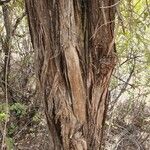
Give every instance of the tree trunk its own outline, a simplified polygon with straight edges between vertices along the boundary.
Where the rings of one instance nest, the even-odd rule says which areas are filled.
[[[35,66],[42,98],[45,105],[45,112],[49,129],[49,134],[51,145],[50,150],[98,150],[100,149],[104,122],[107,108],[108,94],[109,96],[108,88],[111,75],[117,59],[116,58],[113,34],[114,32],[115,6],[110,7],[114,4],[114,0],[66,0],[26,0],[26,6],[32,43],[36,54],[36,68]],[[102,6],[109,6],[108,8]]]

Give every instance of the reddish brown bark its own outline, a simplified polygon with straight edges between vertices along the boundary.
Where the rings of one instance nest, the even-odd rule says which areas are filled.
[[[108,98],[108,88],[111,75],[116,62],[115,48],[113,42],[114,27],[115,11],[115,7],[103,8],[102,10],[102,6],[109,6],[114,4],[114,0],[107,0],[103,1],[95,0],[62,0],[58,1],[48,0],[26,0],[26,5],[32,42],[36,55],[36,69],[39,85],[40,85],[43,101],[45,105],[45,112],[50,133],[51,150],[58,150],[62,149],[69,150],[98,150],[101,146],[101,141],[106,109],[106,105]]]

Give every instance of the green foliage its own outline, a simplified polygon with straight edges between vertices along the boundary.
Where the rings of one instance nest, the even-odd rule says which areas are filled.
[[[148,67],[150,68],[150,51],[147,50],[145,53],[145,59],[146,57]]]
[[[1,105],[0,103],[0,122],[5,122],[9,117],[9,116],[6,112],[7,107],[6,103],[2,103]]]
[[[39,113],[36,113],[34,117],[33,116],[33,121],[39,123],[41,121],[41,117]]]
[[[22,116],[26,114],[27,113],[26,109],[27,111],[27,106],[23,104],[19,103],[15,103],[10,106],[9,104],[8,108],[9,107],[8,109],[13,112],[15,112],[13,113],[17,116]],[[6,103],[2,103],[1,105],[0,103],[0,122],[2,122],[6,120],[6,118],[7,120],[9,116],[6,112],[6,108],[7,110],[6,106],[7,107]]]
[[[9,116],[5,113],[3,112],[1,113],[0,114],[0,122],[4,122],[8,117]]]
[[[13,135],[13,134],[16,130],[18,126],[14,123],[10,123],[12,124],[8,127],[8,134],[9,136]]]
[[[19,103],[14,103],[14,104],[10,106],[10,110],[15,112],[15,115],[18,116],[22,116],[26,114],[27,106],[23,104]]]
[[[7,107],[6,103],[1,103],[0,106],[0,113],[3,112],[7,111],[6,110],[6,106]]]
[[[17,0],[11,4],[11,7],[12,9],[17,8],[18,10],[21,9],[23,10],[24,8],[24,1],[22,0]]]
[[[14,142],[12,138],[6,137],[6,140],[7,150],[14,150]]]

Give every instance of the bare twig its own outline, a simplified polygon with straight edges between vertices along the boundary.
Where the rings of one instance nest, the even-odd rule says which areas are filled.
[[[95,38],[97,33],[98,33],[99,30],[106,25],[110,24],[116,21],[114,20],[107,22],[103,24],[96,29],[94,33],[91,37],[90,39]]]
[[[126,90],[126,89],[129,84],[128,84],[134,72],[135,67],[135,63],[130,73],[128,78],[120,92],[114,101],[113,101],[111,105],[112,105],[110,109],[110,111],[113,109],[118,100],[121,96]]]
[[[18,18],[17,19],[14,26],[12,32],[12,34],[13,36],[18,26],[22,20],[26,15],[26,12],[25,12]]]
[[[116,23],[116,30],[115,30],[113,38],[110,44],[109,45],[108,51],[107,54],[108,56],[110,52],[111,52],[114,45],[115,41],[118,31],[119,27],[119,23]]]
[[[117,1],[117,2],[112,5],[99,7],[101,8],[108,9],[109,8],[116,7],[120,2],[120,0]]]
[[[126,84],[127,84],[133,88],[134,88],[134,85],[129,83],[126,82],[128,81],[125,81],[122,79],[114,75],[113,76]]]
[[[104,4],[103,0],[102,0],[101,5],[102,7],[101,8],[104,21],[104,24],[107,25],[107,21],[104,8]]]

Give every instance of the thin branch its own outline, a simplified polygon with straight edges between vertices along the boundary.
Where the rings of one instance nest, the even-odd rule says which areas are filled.
[[[119,1],[117,2],[112,5],[99,7],[101,8],[106,9],[110,8],[115,7],[121,2]]]
[[[113,109],[118,100],[121,96],[126,90],[126,89],[129,84],[129,82],[134,72],[135,68],[135,63],[134,65],[127,80],[124,85],[120,92],[116,98],[112,103],[111,105],[112,105],[110,109],[110,111]]]
[[[126,84],[127,84],[133,88],[134,88],[134,85],[129,83],[126,82],[128,81],[125,81],[122,79],[114,75],[111,76],[113,76],[117,79],[125,83]]]
[[[146,0],[146,4],[149,15],[150,15],[150,10],[148,2],[148,0]]]
[[[125,27],[122,15],[120,11],[120,7],[118,6],[116,6],[116,13],[118,17],[118,19],[122,27],[123,32],[125,35]]]
[[[104,7],[103,9],[104,4],[103,0],[102,1],[101,3],[102,7],[101,8],[104,21],[104,24],[107,25],[107,21],[105,12]]]
[[[110,52],[111,52],[114,45],[115,41],[118,31],[119,27],[119,23],[116,23],[116,30],[115,30],[113,38],[110,44],[109,45],[108,51],[107,54],[108,56]]]
[[[144,57],[144,55],[140,56],[137,56],[129,57],[123,62],[118,66],[121,67],[123,65],[127,62],[133,59],[140,58],[140,57]]]
[[[96,29],[93,35],[92,35],[90,39],[95,38],[98,31],[104,26],[108,24],[110,24],[116,21],[114,20],[107,22],[103,24],[99,27],[98,26],[97,31]]]
[[[26,15],[26,12],[25,12],[18,18],[17,19],[14,26],[12,32],[12,34],[13,36],[18,26],[22,20]]]

